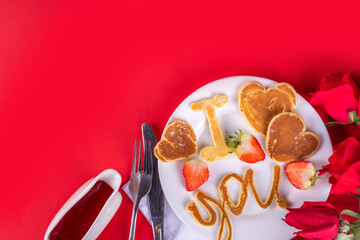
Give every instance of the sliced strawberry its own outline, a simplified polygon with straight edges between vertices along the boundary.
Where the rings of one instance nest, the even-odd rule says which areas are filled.
[[[302,160],[300,161],[296,161],[288,163],[285,167],[285,171],[288,179],[291,184],[296,188],[302,190],[308,189],[309,188],[315,184],[315,182],[319,177],[316,176],[316,171],[315,167],[311,162]]]
[[[193,191],[195,190],[205,182],[208,180],[209,176],[209,170],[207,164],[203,161],[195,159],[191,159],[186,162],[183,167],[183,174],[185,179],[187,192],[188,191]]]
[[[250,163],[254,163],[265,160],[265,154],[259,143],[255,137],[248,133],[246,133],[241,135],[239,140],[239,144],[236,148],[235,152],[239,159],[245,162]]]

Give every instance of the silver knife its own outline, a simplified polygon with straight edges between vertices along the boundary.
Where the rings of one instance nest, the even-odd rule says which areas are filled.
[[[151,215],[151,219],[153,228],[154,238],[156,240],[163,240],[163,228],[164,206],[164,195],[161,186],[158,170],[158,160],[155,156],[153,151],[152,151],[154,160],[153,165],[153,180],[151,190],[148,195],[148,202]],[[151,141],[155,144],[152,146],[152,150],[157,142],[155,135],[151,127],[148,123],[142,123],[142,131],[143,143]]]

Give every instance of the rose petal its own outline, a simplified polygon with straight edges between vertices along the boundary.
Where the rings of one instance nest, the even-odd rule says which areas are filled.
[[[310,103],[312,105],[318,106],[322,108],[334,119],[339,122],[345,122],[343,123],[349,122],[348,112],[353,111],[358,111],[358,100],[354,97],[354,93],[352,87],[348,84],[346,85],[342,85],[332,89],[325,91],[320,91],[316,92],[314,96],[311,98]]]
[[[343,72],[332,74],[333,73],[328,73],[324,74],[324,75],[317,86],[316,90],[319,91],[324,91],[332,89],[337,87],[341,85],[349,84],[353,89],[354,93],[354,97],[359,100],[360,93],[360,89],[358,85],[355,81],[353,77],[352,78],[351,73],[350,71],[348,72]]]
[[[329,225],[324,227],[311,230],[306,230],[297,232],[297,234],[305,238],[315,238],[321,240],[330,240],[334,238],[338,232],[339,226],[340,225]]]
[[[333,185],[337,184],[338,180],[334,177],[332,175],[329,179],[329,183]]]
[[[327,202],[304,202],[300,208],[288,208],[289,213],[285,217],[284,221],[291,226],[292,226],[302,231],[294,233],[304,238],[309,239],[315,238],[316,239],[331,239],[338,230],[339,226],[339,217],[334,206]],[[297,239],[302,239],[300,238],[294,238]]]
[[[334,187],[332,191],[332,193],[337,194],[343,194],[347,192],[352,192],[356,194],[360,194],[360,191],[357,190],[357,188],[360,188],[360,161],[350,166],[348,170],[343,174],[341,178],[338,182]],[[360,155],[357,156],[360,158]]]
[[[297,235],[290,240],[315,240],[312,238],[305,238],[298,235]]]
[[[336,153],[333,158],[332,155],[329,159],[329,163],[331,160],[332,166],[331,170],[338,171],[345,171],[349,168],[348,167],[357,162],[360,161],[360,142],[350,142],[344,151],[342,156],[339,156],[339,153]]]
[[[327,202],[304,202],[302,206],[299,208],[330,208],[336,211],[336,208],[331,204]]]
[[[324,74],[316,88],[317,91],[325,91],[330,89],[335,88],[340,85],[340,82],[345,73],[341,72],[333,74],[332,73],[328,73]]]
[[[332,203],[336,208],[338,213],[341,213],[343,210],[348,209],[356,212],[359,211],[359,201],[355,194],[353,193],[348,193],[340,195],[331,193],[326,201]],[[356,220],[355,218],[350,217],[347,215],[343,215],[342,217],[350,222]]]
[[[329,159],[329,164],[322,167],[324,168],[320,170],[320,175],[324,174],[325,172],[329,172],[332,176],[334,176],[338,181],[348,168],[348,167],[357,162],[360,161],[359,157],[360,155],[360,142],[357,142],[356,138],[350,137],[334,147],[334,153]]]
[[[335,180],[336,178],[336,183],[341,178],[345,171],[341,170],[340,172],[340,170],[336,170],[334,166],[334,169],[330,168],[327,168],[321,169],[319,174],[320,176],[324,174],[326,172],[328,172]]]
[[[344,74],[340,82],[340,85],[343,85],[348,84],[353,88],[354,96],[356,99],[359,99],[360,93],[360,89],[358,85],[357,85],[352,77],[350,72],[346,72],[348,73]]]
[[[358,141],[355,138],[351,137],[348,138],[342,142],[337,145],[333,147],[334,152],[338,152],[340,151],[342,155],[345,151],[347,146],[351,143],[355,143]]]
[[[298,229],[308,229],[310,228],[306,225],[301,224],[303,223],[297,221],[297,219],[293,216],[295,215],[291,213],[291,212],[286,214],[285,219],[281,219],[284,221],[290,226],[294,227]]]
[[[298,209],[288,209],[289,213],[288,219],[290,220],[289,224],[299,229],[306,229],[304,230],[315,228],[320,228],[328,225],[335,224],[339,224],[338,216],[336,212],[333,208],[300,208]],[[289,223],[288,222],[285,218],[285,222]]]

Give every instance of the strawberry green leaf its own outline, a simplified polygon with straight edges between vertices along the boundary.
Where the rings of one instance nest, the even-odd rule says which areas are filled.
[[[231,141],[227,141],[226,144],[227,146],[231,148],[235,148],[236,147],[236,143]]]
[[[233,135],[229,135],[229,139],[235,139],[231,141],[226,141],[226,143],[227,147],[231,148],[235,148],[233,149],[235,150],[228,153],[234,153],[236,148],[240,143],[239,141],[242,135],[242,132],[239,128],[239,133],[235,131],[234,132],[235,136]]]

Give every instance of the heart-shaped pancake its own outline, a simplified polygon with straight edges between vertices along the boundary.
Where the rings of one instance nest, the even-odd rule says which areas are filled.
[[[304,120],[298,115],[294,113],[287,112],[276,115],[271,121],[268,127],[266,138],[266,149],[269,156],[273,159],[279,162],[287,162],[297,160],[301,160],[307,158],[315,153],[319,146],[320,142],[318,136],[314,133],[306,130],[306,126]]]
[[[281,83],[273,87],[265,89],[260,83],[256,82],[249,82],[243,86],[240,90],[238,94],[239,107],[244,116],[248,123],[252,126],[254,130],[265,136],[267,131],[268,126],[273,117],[280,113],[285,112],[292,112],[297,104],[297,94],[293,87],[286,83]]]
[[[154,149],[154,153],[158,159],[162,161],[167,162],[188,158],[194,155],[197,151],[196,136],[194,131],[191,126],[187,122],[179,120],[175,120],[166,127],[164,131],[163,140],[158,142]]]

